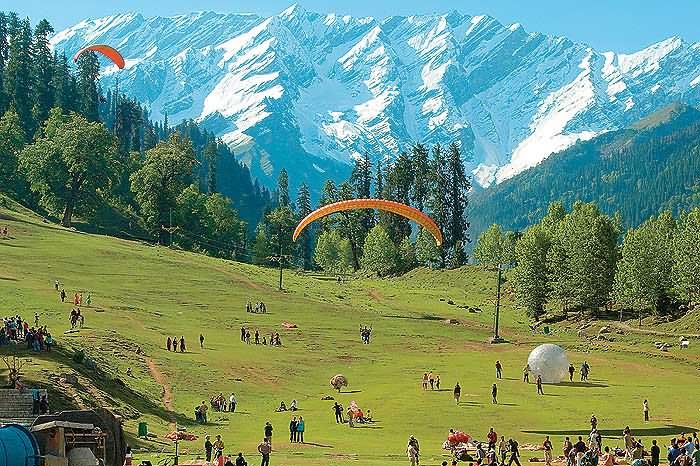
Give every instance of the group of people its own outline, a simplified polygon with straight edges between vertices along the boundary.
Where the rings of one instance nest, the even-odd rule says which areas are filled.
[[[204,446],[206,462],[211,464],[212,458],[217,466],[246,466],[248,464],[243,456],[242,452],[239,452],[235,458],[235,463],[233,458],[229,455],[224,455],[224,451],[225,445],[220,435],[216,435],[216,440],[212,443],[210,436],[206,434]]]
[[[290,422],[289,426],[290,436],[290,443],[304,443],[305,422],[302,416],[297,417],[295,415]]]
[[[429,387],[432,390],[436,389],[439,390],[440,388],[440,379],[439,375],[435,376],[432,371],[423,374],[421,379],[422,389],[427,391]]]
[[[369,327],[361,325],[360,326],[360,333],[363,344],[369,344],[372,330],[371,326]]]
[[[80,308],[72,308],[69,318],[71,329],[74,329],[79,326],[81,329],[84,325],[85,319],[84,314],[82,314]]]
[[[288,408],[283,400],[280,402],[280,406],[275,410],[276,412],[295,411],[296,411],[300,408],[298,408],[297,400],[293,399]]]
[[[266,312],[266,307],[265,303],[261,301],[261,302],[256,303],[253,307],[253,305],[250,300],[249,300],[246,305],[246,312],[251,313],[260,313],[265,314]]]
[[[90,307],[92,303],[91,293],[88,293],[84,300],[83,296],[83,292],[76,292],[73,297],[73,306],[80,306],[84,305]],[[61,287],[59,280],[54,280],[54,287],[55,291],[59,292],[59,296],[61,300],[61,302],[65,302],[67,295],[65,288]]]
[[[250,329],[244,328],[246,327],[241,327],[241,341],[247,344],[251,344],[253,343],[257,345],[261,344],[267,346],[268,344],[268,340],[266,336],[262,335],[262,340],[261,338],[261,334],[258,329],[255,329],[254,333],[251,335]],[[282,346],[281,338],[278,332],[274,332],[270,334],[269,341],[269,345],[278,347]]]
[[[213,396],[210,400],[210,404],[213,411],[220,412],[227,412],[234,413],[236,408],[237,402],[234,392],[227,398],[221,393],[218,395]]]
[[[168,337],[166,341],[166,345],[167,351],[179,352],[184,353],[186,350],[186,345],[185,340],[183,335],[179,339],[176,337]],[[203,339],[202,342],[203,345]]]
[[[9,344],[11,342],[17,343],[22,341],[26,342],[27,349],[37,352],[45,351],[50,352],[55,342],[46,325],[42,326],[39,325],[39,316],[35,312],[35,326],[30,326],[28,322],[18,315],[11,317],[7,317],[3,318],[3,324],[0,330],[0,346]]]
[[[2,237],[4,239],[9,238],[9,231],[7,226],[5,224],[0,230],[0,237]]]

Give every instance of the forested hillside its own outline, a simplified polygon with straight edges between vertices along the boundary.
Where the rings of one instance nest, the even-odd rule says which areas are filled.
[[[484,230],[491,224],[496,223],[508,230],[521,230],[543,218],[551,201],[561,201],[569,207],[576,201],[595,202],[603,212],[610,214],[620,212],[623,227],[637,226],[650,217],[664,210],[675,212],[700,204],[700,111],[690,106],[674,105],[645,118],[629,129],[607,133],[589,141],[579,143],[509,180],[482,192],[474,193],[470,207],[470,215],[475,235]]]

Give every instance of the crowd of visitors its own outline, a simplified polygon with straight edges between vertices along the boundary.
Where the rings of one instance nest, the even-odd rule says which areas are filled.
[[[176,337],[168,337],[166,341],[166,348],[168,351],[179,352],[184,353],[186,350],[186,343],[183,335],[179,339]]]
[[[240,335],[241,341],[247,344],[252,344],[268,346],[268,341],[267,336],[261,334],[257,328],[252,335],[250,329],[241,326],[241,331]],[[281,338],[278,332],[272,332],[269,337],[269,346],[273,346],[278,347],[282,346]]]
[[[246,312],[251,313],[259,313],[266,314],[267,312],[266,306],[264,302],[261,302],[263,301],[256,303],[253,307],[253,305],[250,300],[249,300],[246,305]]]
[[[439,375],[435,376],[432,371],[423,374],[421,381],[421,385],[423,390],[431,390],[440,389],[440,379]]]
[[[43,351],[50,352],[55,343],[54,339],[48,330],[46,325],[42,326],[39,325],[39,316],[35,312],[34,321],[34,326],[30,326],[29,322],[18,315],[2,318],[3,325],[0,329],[0,346],[14,343],[25,342],[27,349],[39,352]]]

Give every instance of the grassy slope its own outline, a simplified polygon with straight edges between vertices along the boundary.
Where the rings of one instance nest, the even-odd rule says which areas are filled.
[[[221,433],[232,450],[253,453],[268,419],[275,425],[275,465],[403,465],[406,438],[413,433],[420,439],[426,466],[442,462],[440,446],[450,427],[462,428],[482,439],[489,426],[527,442],[540,441],[545,430],[556,435],[583,433],[594,411],[605,434],[612,435],[628,424],[641,436],[668,436],[677,429],[664,427],[672,423],[687,431],[696,424],[698,411],[690,401],[696,396],[698,343],[682,354],[675,350],[663,355],[648,352],[657,336],[617,336],[615,343],[585,344],[562,325],[553,336],[533,335],[506,296],[503,315],[503,332],[513,344],[492,346],[485,343],[490,331],[494,276],[473,266],[450,272],[417,270],[404,277],[382,281],[366,279],[342,283],[286,271],[284,293],[276,291],[276,271],[109,238],[78,233],[43,223],[30,214],[0,201],[0,225],[9,224],[12,239],[0,241],[0,309],[5,314],[19,312],[28,317],[37,311],[57,336],[64,350],[50,357],[34,355],[27,378],[45,382],[51,372],[77,371],[84,388],[73,393],[88,404],[94,397],[127,413],[129,405],[139,410],[143,417],[126,421],[127,430],[135,432],[137,422],[143,420],[161,437],[173,416],[162,405],[162,389],[147,368],[149,357],[164,375],[174,395],[173,405],[180,422],[199,435]],[[519,382],[520,371],[533,345],[546,341],[563,344],[576,365],[587,359],[592,366],[593,385],[546,387],[547,396],[536,397],[534,386]],[[349,429],[333,422],[330,402],[319,399],[330,392],[327,380],[338,371],[349,377],[351,392],[335,396],[345,407],[352,400],[371,410],[378,421],[374,428]],[[93,308],[85,308],[87,329],[64,335],[71,305],[60,303],[51,283],[58,277],[70,294],[76,290],[93,293]],[[236,391],[240,406],[235,416],[210,414],[213,424],[205,428],[192,424],[194,406],[214,393]],[[307,440],[316,444],[290,446],[284,439],[290,415],[273,412],[281,399],[288,403],[296,397],[307,423]],[[263,334],[280,331],[284,348],[243,345],[239,340],[240,325],[260,328]],[[104,372],[96,379],[95,373],[69,361],[72,348],[83,348]],[[490,392],[496,358],[504,364],[506,379],[499,383],[501,405],[490,405]],[[424,393],[420,388],[419,377],[428,369],[441,376],[444,391]],[[187,354],[166,353],[163,345],[167,335],[185,335],[190,347]],[[265,300],[269,311],[268,315],[248,315],[244,308],[246,300]],[[358,324],[373,324],[373,344],[364,347],[359,341]],[[649,397],[654,421],[647,425],[640,423],[642,398]],[[463,403],[458,407],[453,404],[450,390],[457,380],[463,385]],[[476,314],[446,303],[446,299],[485,310]],[[53,394],[64,404],[72,391],[61,389]],[[166,445],[154,440],[142,446],[160,452]],[[206,336],[205,351],[195,345],[200,331]],[[282,321],[296,322],[299,330],[282,330]],[[200,450],[200,441],[185,447],[192,455]],[[464,325],[446,325],[446,318],[458,318]],[[124,376],[128,365],[134,369],[134,378]]]

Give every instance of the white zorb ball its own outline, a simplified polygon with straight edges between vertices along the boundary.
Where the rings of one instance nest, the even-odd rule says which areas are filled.
[[[568,370],[570,364],[564,349],[557,345],[553,344],[542,344],[534,349],[530,354],[528,358],[528,364],[535,380],[538,374],[541,376],[544,383],[558,383],[567,378]]]

